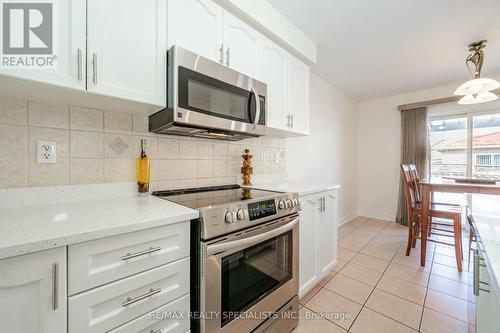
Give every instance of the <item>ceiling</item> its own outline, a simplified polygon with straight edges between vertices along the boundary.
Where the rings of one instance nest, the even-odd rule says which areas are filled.
[[[432,87],[447,83],[469,79],[470,75],[465,66],[465,59],[468,54],[467,44],[478,39],[488,39],[482,76],[500,72],[500,0],[298,0],[267,0],[317,43],[317,63],[311,67],[313,71],[352,97],[359,100],[368,100]]]

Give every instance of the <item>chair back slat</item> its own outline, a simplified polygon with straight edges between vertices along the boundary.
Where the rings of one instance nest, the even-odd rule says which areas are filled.
[[[416,202],[420,203],[422,199],[421,194],[419,182],[419,177],[417,169],[415,164],[408,164],[409,169],[411,178],[414,184],[414,186],[415,198]]]
[[[412,175],[412,172],[409,165],[407,164],[401,164],[401,168],[403,176],[404,183],[407,196],[407,200],[408,210],[409,211],[413,208],[415,208],[418,202],[416,195],[416,191],[415,190],[417,186]]]

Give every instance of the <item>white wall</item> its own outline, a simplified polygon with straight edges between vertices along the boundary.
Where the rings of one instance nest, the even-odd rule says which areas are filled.
[[[291,138],[287,139],[288,154],[287,159],[287,170],[289,179],[308,180],[319,182],[341,184],[342,188],[339,197],[339,211],[338,216],[341,223],[357,214],[357,151],[358,147],[357,140],[357,103],[352,99],[315,74],[311,73],[310,135],[306,137]]]
[[[408,93],[360,103],[358,107],[358,141],[359,145],[358,152],[359,215],[394,220],[396,214],[399,177],[400,172],[399,168],[401,144],[400,121],[400,113],[397,109],[398,105],[411,103],[451,96],[461,82],[454,83],[429,89]],[[500,75],[488,76],[499,79]]]

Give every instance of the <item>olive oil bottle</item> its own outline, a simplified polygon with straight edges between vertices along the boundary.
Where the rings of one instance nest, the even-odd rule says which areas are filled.
[[[141,151],[140,155],[136,160],[136,177],[138,188],[138,192],[140,196],[145,196],[149,194],[150,170],[150,160],[146,153],[146,140],[142,138],[141,143]]]

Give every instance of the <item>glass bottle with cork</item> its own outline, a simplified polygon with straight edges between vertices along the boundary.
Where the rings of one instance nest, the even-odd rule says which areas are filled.
[[[136,177],[138,189],[138,194],[141,196],[147,196],[149,193],[150,171],[150,160],[146,153],[146,140],[141,138],[141,149],[140,156],[136,160]]]

